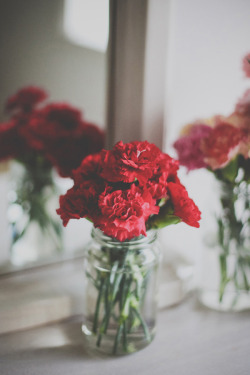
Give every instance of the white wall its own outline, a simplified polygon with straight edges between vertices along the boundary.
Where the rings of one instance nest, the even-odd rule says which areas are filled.
[[[241,70],[241,61],[244,54],[250,51],[250,0],[173,0],[170,30],[171,34],[168,55],[167,93],[166,108],[166,150],[175,156],[174,149],[170,146],[178,136],[180,129],[186,124],[200,117],[209,117],[217,113],[228,115],[233,109],[234,105],[250,82],[245,79]],[[204,233],[207,231],[207,227],[213,224],[210,214],[216,204],[216,193],[212,176],[204,170],[194,171],[187,176],[183,169],[183,183],[187,186],[191,196],[199,206],[203,214],[201,230],[194,229],[182,224],[175,227],[167,228],[164,232],[164,239],[167,248],[173,248],[184,253],[192,258],[200,255]]]

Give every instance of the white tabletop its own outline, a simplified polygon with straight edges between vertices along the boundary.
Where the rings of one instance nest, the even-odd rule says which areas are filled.
[[[160,311],[158,317],[158,331],[155,339],[148,347],[135,354],[116,358],[89,353],[82,336],[81,329],[81,316],[71,318],[66,321],[24,331],[0,335],[0,375],[7,375],[123,375],[128,374],[161,375],[250,375],[250,312],[234,313],[223,313],[209,310],[200,306],[193,296],[177,306]]]

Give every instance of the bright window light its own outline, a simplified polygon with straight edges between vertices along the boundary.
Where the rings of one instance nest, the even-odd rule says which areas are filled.
[[[108,40],[109,9],[109,0],[65,0],[64,19],[64,31],[68,39],[72,42],[78,45],[104,52],[106,51]]]

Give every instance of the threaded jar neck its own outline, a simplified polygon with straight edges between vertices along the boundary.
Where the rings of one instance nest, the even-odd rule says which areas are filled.
[[[153,230],[148,231],[146,236],[141,235],[141,236],[134,238],[130,240],[122,241],[120,241],[114,238],[108,236],[104,234],[101,230],[97,228],[93,228],[91,234],[92,238],[103,246],[119,249],[120,248],[135,249],[139,249],[145,247],[145,245],[149,245],[153,243],[157,240],[157,231]]]

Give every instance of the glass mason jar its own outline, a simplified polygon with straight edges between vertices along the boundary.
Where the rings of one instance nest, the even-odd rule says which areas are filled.
[[[92,240],[86,251],[85,264],[85,301],[84,322],[82,330],[91,348],[109,354],[118,355],[130,353],[140,350],[151,342],[155,335],[158,291],[158,273],[160,258],[160,250],[157,238],[157,232],[149,230],[147,237],[143,236],[125,242],[121,242],[106,236],[98,229],[92,229]]]
[[[60,252],[62,248],[62,225],[59,217],[56,212],[56,207],[58,209],[59,191],[54,179],[53,172],[51,167],[43,164],[39,166],[36,160],[36,165],[28,167],[16,162],[12,163],[10,174],[11,176],[10,190],[8,194],[9,207],[8,208],[8,219],[11,229],[11,246],[10,261],[15,266],[25,266],[29,264],[46,261]]]
[[[238,183],[225,183],[221,184],[221,211],[217,218],[217,237],[214,243],[204,249],[201,282],[199,293],[200,301],[205,305],[211,308],[224,311],[238,311],[250,309],[250,185],[245,181]]]

